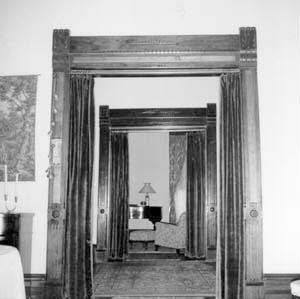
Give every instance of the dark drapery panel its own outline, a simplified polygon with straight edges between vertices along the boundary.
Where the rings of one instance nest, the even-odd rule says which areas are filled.
[[[72,76],[70,80],[70,108],[69,131],[69,144],[67,188],[66,211],[66,234],[64,276],[64,295],[66,298],[79,299],[92,297],[92,269],[91,226],[91,196],[92,184],[93,162],[94,140],[94,104],[93,93],[94,81],[92,77],[88,76]]]
[[[185,178],[183,178],[183,167],[185,166],[187,149],[186,148],[186,133],[182,132],[171,132],[169,135],[169,185],[170,197],[169,220],[170,223],[175,224],[180,216],[176,214],[176,194],[178,190],[178,185],[181,180],[185,181]],[[184,197],[181,199],[187,201]]]
[[[242,113],[241,108],[241,82],[239,73],[221,75],[221,95],[220,130],[220,192],[219,215],[219,235],[218,258],[219,260],[217,272],[218,294],[217,299],[243,299],[244,264],[243,257],[243,194],[242,161],[242,121],[241,117]]]
[[[111,183],[110,206],[109,229],[109,233],[108,256],[109,260],[122,260],[128,252],[128,226],[129,184],[129,168],[128,145],[128,138],[127,133],[113,133],[111,136]]]
[[[206,140],[205,131],[201,131],[195,132],[189,132],[187,138],[187,237],[186,256],[193,258],[205,258],[205,224],[206,190]]]

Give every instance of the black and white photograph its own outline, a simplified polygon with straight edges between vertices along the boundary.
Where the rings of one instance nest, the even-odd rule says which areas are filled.
[[[88,0],[26,0],[0,0],[0,299],[300,299],[300,4],[300,0]]]

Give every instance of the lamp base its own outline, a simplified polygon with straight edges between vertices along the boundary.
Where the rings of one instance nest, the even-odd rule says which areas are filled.
[[[148,194],[146,194],[145,199],[146,205],[149,206],[150,204],[150,198]]]

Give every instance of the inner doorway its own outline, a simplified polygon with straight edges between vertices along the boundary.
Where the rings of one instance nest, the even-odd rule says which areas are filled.
[[[136,128],[139,126],[135,124],[135,128],[130,128],[129,133],[127,128],[122,128],[119,122],[119,127],[113,128],[111,132],[128,132],[129,146],[129,158],[132,162],[132,157],[136,157],[139,155],[138,161],[135,161],[138,167],[142,168],[142,172],[148,173],[152,171],[145,164],[145,157],[151,168],[151,164],[157,167],[157,163],[162,164],[158,162],[152,160],[147,158],[158,156],[156,155],[164,156],[164,162],[165,174],[162,174],[161,170],[156,174],[159,182],[160,176],[165,178],[160,180],[164,181],[166,191],[162,191],[158,185],[157,181],[144,177],[141,182],[138,182],[132,178],[130,178],[129,182],[132,186],[129,197],[129,205],[140,207],[144,205],[145,194],[138,192],[142,190],[145,183],[152,182],[152,187],[156,193],[150,194],[150,207],[156,207],[161,208],[161,219],[157,219],[157,222],[167,222],[171,225],[176,225],[176,223],[179,219],[181,214],[185,211],[186,197],[182,208],[182,202],[175,201],[175,209],[178,215],[172,221],[170,215],[170,180],[169,178],[171,169],[170,168],[170,135],[173,140],[177,136],[184,136],[187,138],[187,134],[199,131],[199,127],[203,127],[206,125],[203,123],[197,126],[181,126],[177,124],[177,129],[176,127],[170,130],[170,123],[169,128],[160,124],[159,128],[154,126],[154,128],[148,127],[146,131],[145,128]],[[182,270],[183,265],[187,266],[184,273],[186,275],[193,275],[194,269],[202,277],[210,277],[210,280],[203,280],[206,284],[199,285],[200,279],[196,274],[194,283],[198,285],[198,288],[190,295],[194,294],[206,296],[215,294],[215,249],[215,245],[210,247],[210,257],[202,255],[201,259],[208,259],[211,263],[210,264],[199,262],[199,259],[193,261],[187,260],[181,250],[181,256],[177,253],[175,249],[167,246],[160,246],[156,252],[155,247],[155,243],[153,237],[146,251],[142,238],[141,242],[134,242],[133,248],[129,248],[129,255],[126,261],[130,261],[130,269],[134,268],[132,264],[133,263],[143,262],[143,266],[139,265],[139,269],[143,269],[143,275],[140,273],[139,275],[133,271],[134,275],[130,277],[145,276],[152,276],[147,271],[149,265],[151,269],[154,267],[163,267],[163,269],[168,268],[173,273],[177,272],[176,276],[179,280],[179,273],[176,269],[176,264]],[[143,231],[148,230],[153,232],[154,224],[148,219],[142,219],[132,217],[134,219],[129,219],[129,241],[130,239],[130,235],[132,231],[143,230]],[[109,273],[115,273],[114,270],[121,274],[123,270],[128,273],[128,265],[125,261],[120,264],[113,263],[104,265]],[[178,199],[178,194],[182,198],[187,196],[179,192],[186,192],[186,173],[186,169],[187,165],[181,168],[185,169],[185,181],[180,181],[181,187],[176,194],[176,198]],[[134,144],[133,140],[137,140],[138,138],[143,139],[140,143],[140,153],[132,153],[130,149],[133,149],[132,144]],[[189,279],[189,282],[182,283],[183,288],[176,291],[173,290],[173,295],[184,295],[187,291],[186,285],[192,282]],[[160,111],[159,107],[151,110],[147,112],[148,121],[155,114],[155,110]],[[216,237],[216,231],[214,236],[208,232],[205,232],[205,238],[210,238],[210,241]],[[214,130],[216,130],[216,114],[210,117],[211,125],[214,120]],[[216,201],[214,206],[209,212],[213,215],[215,215],[216,209]],[[170,267],[170,263],[165,264],[167,258],[168,261],[170,257],[173,258],[172,267]],[[156,136],[157,141],[151,141],[150,134]],[[159,279],[163,281],[162,277],[159,278],[159,276],[157,272],[153,281]],[[95,281],[99,281],[104,278],[102,277],[95,275]],[[154,260],[159,256],[163,256],[164,260],[156,261]],[[167,285],[166,281],[163,283],[168,290],[172,289],[172,287]],[[115,285],[119,285],[122,274],[115,283]],[[176,79],[191,79],[197,82],[195,78],[174,78]],[[134,285],[138,285],[139,281],[130,281]],[[132,115],[135,114],[135,109],[127,109],[131,111]],[[100,293],[100,289],[105,292],[100,286],[105,287],[101,284],[98,284]],[[215,133],[214,146],[216,147],[216,131]],[[218,91],[218,80],[216,80],[216,88]],[[113,112],[114,115],[119,114],[121,109],[117,112]],[[165,113],[164,117],[168,117],[166,110],[163,112]],[[129,175],[133,173],[132,169],[129,169]],[[141,179],[141,172],[136,176]],[[217,190],[216,185],[210,189]],[[147,152],[147,146],[150,148],[150,152]],[[165,272],[160,268],[158,272]],[[176,116],[176,107],[173,110]],[[206,164],[205,157],[202,162]],[[215,181],[216,179],[216,166],[215,168]],[[117,117],[112,117],[115,122]],[[154,78],[157,80],[165,78]],[[197,78],[199,83],[201,78]],[[216,148],[214,150],[214,154],[216,154]],[[141,258],[136,258],[139,254]],[[101,268],[103,274],[103,264]],[[129,162],[129,168],[132,166]],[[127,291],[131,292],[128,287]],[[165,200],[161,200],[163,196]],[[101,120],[101,113],[100,115],[100,122]],[[147,263],[144,262],[146,258]],[[178,280],[176,284],[180,283]],[[175,79],[173,78],[167,78],[168,79]],[[181,109],[177,108],[180,112]],[[131,80],[136,78],[130,78]],[[164,140],[162,139],[164,134]],[[131,255],[130,253],[136,253]],[[187,140],[186,141],[186,147],[187,145]],[[135,223],[130,223],[131,222],[137,222]]]
[[[110,111],[111,138],[110,153],[111,157],[110,176],[110,184],[111,196],[109,200],[110,218],[108,222],[108,259],[115,262],[103,262],[96,271],[95,281],[97,285],[96,293],[116,296],[120,293],[132,296],[137,294],[151,296],[167,295],[178,296],[186,295],[205,296],[215,296],[215,262],[210,263],[198,261],[206,258],[206,246],[202,246],[205,250],[199,253],[199,248],[191,246],[187,243],[195,244],[200,241],[206,245],[206,221],[202,221],[204,226],[202,240],[200,231],[194,221],[201,220],[201,217],[206,218],[206,156],[206,139],[203,140],[203,148],[198,148],[190,154],[190,146],[197,144],[197,139],[202,131],[202,137],[206,136],[204,129],[206,121],[206,109],[190,109],[183,111],[179,110],[181,121],[184,115],[194,111],[193,119],[186,119],[182,127],[196,119],[200,128],[198,132],[195,124],[191,132],[171,135],[173,137],[186,137],[186,150],[182,150],[186,153],[187,172],[191,172],[190,177],[184,179],[187,186],[186,193],[190,192],[189,185],[193,185],[194,189],[191,195],[186,196],[187,205],[181,211],[187,214],[186,233],[184,237],[184,244],[186,238],[187,244],[179,247],[182,251],[175,260],[170,261],[170,251],[168,256],[164,256],[163,260],[157,261],[158,255],[154,256],[154,252],[148,251],[140,252],[140,257],[128,255],[124,246],[127,234],[141,232],[143,238],[149,233],[154,234],[154,245],[158,244],[165,248],[174,246],[157,242],[156,235],[159,231],[159,224],[173,227],[178,225],[172,223],[156,222],[156,231],[153,226],[148,229],[144,227],[126,230],[126,214],[130,198],[126,184],[128,180],[129,156],[136,158],[137,154],[131,151],[131,155],[124,143],[124,139],[128,140],[130,128],[120,130],[126,119],[125,115],[128,111],[115,110]],[[163,112],[166,123],[170,114],[170,109],[158,110],[152,109],[152,116],[146,120],[142,116],[147,110],[130,110],[135,116],[136,129],[140,121],[146,126],[153,121],[153,116],[158,118]],[[155,159],[155,149],[148,153],[143,146],[152,144],[149,140],[149,132],[146,132],[146,141],[142,142],[141,161],[137,160],[137,164],[141,164],[142,170],[149,177],[151,170],[145,159],[149,158],[148,154]],[[170,160],[170,141],[166,138],[167,142],[163,141],[163,137],[169,137],[169,131],[158,135],[157,154],[163,155],[163,146],[166,150],[163,160]],[[142,198],[141,203],[133,205],[137,212],[144,208],[162,208],[160,200],[153,204],[153,199]],[[203,165],[202,182],[197,179],[197,174],[192,172],[199,168],[199,162]],[[161,167],[159,173],[155,173],[164,184],[162,170],[167,168],[167,177],[169,167]],[[195,214],[193,209],[197,210],[201,206],[203,210],[201,215]],[[175,234],[165,233],[167,241],[173,238]],[[131,219],[139,221],[144,220],[149,221],[146,217]],[[149,193],[156,193],[150,183]],[[165,213],[162,217],[168,217],[170,222],[170,213]],[[172,117],[175,128],[177,115]],[[191,206],[195,201],[203,204]],[[168,199],[164,205],[171,207]],[[141,189],[142,192],[148,184],[147,182]],[[144,242],[149,240],[141,239],[136,241]],[[196,196],[198,191],[202,191],[200,196]],[[117,123],[120,128],[114,128]],[[158,186],[158,181],[152,181]],[[189,229],[193,233],[188,235]],[[161,160],[155,163],[161,164]],[[134,170],[134,164],[130,170]],[[139,172],[139,178],[143,174]],[[138,222],[137,225],[145,225]],[[119,116],[123,113],[123,117]]]

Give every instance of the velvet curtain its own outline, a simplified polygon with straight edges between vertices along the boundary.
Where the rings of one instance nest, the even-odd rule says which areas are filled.
[[[186,256],[192,258],[205,258],[205,228],[206,184],[206,159],[205,155],[206,149],[206,144],[205,131],[201,131],[195,132],[189,132],[187,136],[187,205],[186,209],[187,217],[187,237]]]
[[[169,135],[169,185],[170,197],[169,220],[170,223],[175,224],[180,216],[180,214],[176,213],[176,200],[179,201],[187,201],[183,194],[183,197],[179,197],[178,193],[184,193],[185,190],[177,190],[181,188],[186,190],[185,186],[179,186],[184,184],[186,180],[185,174],[184,167],[186,164],[186,159],[187,151],[186,144],[187,144],[185,132],[171,132]],[[184,206],[184,204],[177,203],[180,206]]]
[[[94,81],[91,76],[77,76],[73,75],[70,80],[70,107],[69,130],[69,146],[67,184],[66,213],[66,233],[64,275],[64,297],[74,299],[91,298],[93,290],[92,285],[92,258],[91,235],[91,196],[92,184],[93,162],[94,140],[94,104],[93,93]]]
[[[241,94],[241,81],[239,73],[230,73],[221,76],[221,91],[220,134],[220,193],[219,216],[219,231],[218,262],[217,276],[218,290],[217,299],[243,299],[244,266],[243,253],[244,249],[243,244],[243,186],[242,149],[242,127]]]
[[[129,168],[128,145],[128,138],[127,133],[113,133],[111,136],[111,185],[110,206],[109,229],[109,237],[108,256],[109,260],[122,260],[128,252],[128,219],[129,213],[128,209],[129,203]]]

